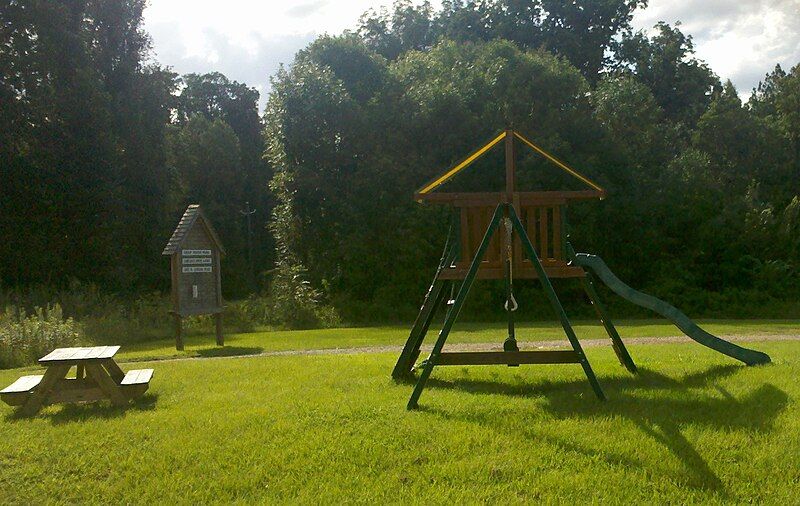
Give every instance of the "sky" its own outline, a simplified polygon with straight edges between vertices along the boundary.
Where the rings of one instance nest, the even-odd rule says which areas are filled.
[[[281,63],[290,64],[296,51],[324,33],[335,34],[356,26],[363,11],[391,4],[390,0],[303,0],[292,2],[233,0],[151,0],[145,12],[145,28],[152,37],[155,60],[179,73],[220,71],[231,79],[254,86],[262,95],[260,105],[262,109],[270,86],[269,80]],[[647,8],[636,12],[633,23],[635,29],[649,30],[657,22],[662,20],[672,24],[679,21],[683,32],[693,36],[697,56],[706,62],[722,80],[730,79],[744,99],[778,62],[787,70],[800,62],[800,0],[650,0]]]

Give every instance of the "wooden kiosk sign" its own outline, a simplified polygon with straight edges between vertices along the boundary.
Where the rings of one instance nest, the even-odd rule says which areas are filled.
[[[176,326],[176,349],[183,350],[182,327],[182,317],[205,314],[214,314],[216,332],[216,343],[223,347],[222,320],[223,303],[221,293],[220,258],[226,254],[213,227],[197,204],[189,205],[162,254],[171,257],[171,277],[172,285],[171,296],[173,307],[171,313],[175,316]]]

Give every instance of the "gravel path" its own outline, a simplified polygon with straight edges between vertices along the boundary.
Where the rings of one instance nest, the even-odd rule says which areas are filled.
[[[402,349],[403,345],[382,345],[361,347],[271,351],[256,354],[207,357],[193,357],[164,359],[160,361],[223,359],[260,357],[279,356],[349,355],[358,354],[399,353]],[[733,342],[796,341],[800,341],[800,335],[764,334],[757,335],[723,335],[718,337]],[[689,343],[695,342],[686,336],[671,336],[667,337],[645,337],[623,338],[625,345],[658,344]],[[502,351],[502,341],[491,343],[451,343],[447,345],[447,351]],[[568,341],[564,340],[521,341],[517,342],[522,350],[569,348]],[[583,348],[603,346],[610,346],[610,338],[585,339],[579,340]],[[422,347],[422,354],[430,352],[433,340],[429,338],[429,344]]]

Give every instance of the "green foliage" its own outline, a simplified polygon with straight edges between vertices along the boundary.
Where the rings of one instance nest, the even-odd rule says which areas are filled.
[[[266,226],[272,205],[272,197],[265,187],[270,177],[269,166],[263,158],[264,142],[261,131],[262,127],[257,110],[258,92],[219,73],[199,74],[187,74],[180,80],[183,86],[177,100],[174,123],[166,133],[166,148],[167,162],[174,175],[171,210],[176,221],[188,203],[200,203],[212,221],[228,253],[223,266],[224,271],[223,294],[229,297],[243,297],[258,290],[257,274],[267,269],[273,258],[274,245]],[[257,211],[251,215],[244,216],[248,209]]]
[[[706,64],[694,57],[694,46],[691,36],[684,35],[677,26],[672,27],[662,21],[655,26],[657,33],[650,39],[642,32],[623,37],[621,41],[615,44],[615,67],[632,70],[640,81],[650,88],[656,100],[668,118],[691,128],[710,103],[712,91],[720,88],[718,79]]]
[[[800,167],[777,116],[787,77],[779,72],[756,100],[768,114],[743,106],[730,83],[723,87],[705,64],[695,58],[692,40],[675,27],[660,23],[656,35],[630,34],[627,21],[635,3],[610,2],[594,6],[593,20],[621,37],[619,43],[608,42],[612,57],[601,80],[574,56],[562,60],[552,55],[568,52],[569,36],[551,32],[531,21],[530,42],[497,41],[514,19],[522,26],[544,12],[567,27],[571,8],[450,2],[434,15],[426,5],[416,8],[398,2],[393,12],[365,14],[357,36],[323,37],[299,53],[292,68],[277,75],[267,119],[275,160],[290,160],[272,180],[282,204],[271,225],[276,237],[285,237],[280,282],[285,293],[308,293],[307,300],[330,301],[348,321],[410,319],[431,273],[420,266],[435,265],[439,252],[432,240],[442,235],[448,219],[446,211],[416,207],[408,198],[420,184],[493,136],[497,129],[511,124],[606,187],[610,198],[603,204],[571,206],[570,231],[576,248],[604,256],[623,279],[646,290],[674,292],[673,302],[704,314],[727,314],[720,304],[730,303],[728,314],[751,315],[748,296],[774,308],[791,292],[797,264],[787,252],[796,251],[796,242],[779,227],[788,219]],[[450,191],[492,191],[502,187],[501,154],[491,153],[447,185]],[[576,184],[537,157],[524,153],[518,160],[518,185],[527,189],[572,189]],[[474,289],[468,311],[474,317],[487,317],[502,300],[502,286],[490,284]],[[552,36],[556,42],[546,50],[524,50]],[[406,45],[413,37],[402,31],[412,27],[425,37]],[[563,295],[567,301],[581,300],[579,293],[568,288]],[[459,22],[476,28],[471,35],[458,31]],[[774,284],[782,271],[790,281]],[[457,41],[442,40],[438,30]],[[548,317],[533,310],[528,317]]]
[[[606,59],[605,54],[616,36],[630,32],[630,24],[635,8],[646,5],[646,0],[615,0],[566,2],[555,0],[518,1],[514,0],[445,0],[439,12],[434,12],[427,1],[416,6],[407,0],[396,0],[392,9],[369,10],[361,17],[357,33],[371,49],[391,60],[395,60],[408,51],[425,51],[443,40],[482,42],[499,39],[511,41],[523,49],[543,48],[569,61],[592,83],[598,79]]]
[[[277,76],[267,112],[268,155],[277,172],[271,184],[279,199],[272,224],[280,259],[273,280],[272,297],[278,304],[284,296],[298,308],[309,307],[300,301],[318,298],[301,281],[308,280],[336,302],[343,293],[355,301],[372,302],[374,306],[408,307],[407,293],[416,291],[429,274],[413,266],[434,263],[440,246],[429,239],[447,216],[437,210],[421,210],[408,199],[415,186],[432,175],[429,168],[453,162],[454,153],[469,151],[469,143],[493,136],[495,125],[510,123],[528,125],[531,132],[546,132],[548,145],[564,145],[587,128],[580,123],[591,115],[588,88],[580,73],[566,63],[544,52],[524,52],[507,42],[470,45],[443,43],[428,52],[411,52],[391,64],[369,52],[350,36],[324,39],[300,53],[293,67]],[[523,174],[542,185],[557,173],[542,171],[540,160],[526,159]],[[459,185],[497,184],[496,177],[478,169]],[[363,75],[339,64],[351,55],[365,60]],[[533,112],[542,122],[531,122],[531,104],[519,98],[535,94],[542,98],[533,105]],[[360,318],[354,311],[348,311],[344,318]],[[431,142],[430,132],[436,132],[437,143]]]
[[[665,150],[665,129],[662,124],[663,112],[649,89],[631,74],[612,74],[601,80],[593,92],[595,107],[595,117],[606,130],[615,144],[615,149],[622,153],[628,163],[636,164],[638,170],[634,171],[633,178],[647,179],[640,171],[652,169],[660,161],[657,156]]]
[[[163,139],[175,87],[174,74],[147,61],[150,40],[141,27],[145,0],[117,0],[108,2],[5,2],[2,12],[0,79],[4,138],[0,142],[0,178],[3,182],[3,197],[0,201],[0,234],[5,238],[0,247],[0,280],[11,285],[42,283],[64,286],[69,277],[91,279],[118,290],[137,288],[159,280],[159,270],[150,260],[163,245],[167,180],[164,168]]]
[[[57,304],[41,307],[35,307],[33,311],[29,313],[23,308],[8,305],[0,315],[0,369],[18,367],[31,364],[41,357],[58,347],[75,346],[84,339],[83,330],[81,326],[71,318],[65,318],[61,306]]]

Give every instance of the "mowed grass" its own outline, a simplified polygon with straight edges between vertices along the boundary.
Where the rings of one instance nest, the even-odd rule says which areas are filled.
[[[633,377],[620,366],[609,347],[586,350],[609,400],[596,401],[578,365],[436,368],[416,412],[404,410],[412,386],[395,383],[388,377],[396,354],[282,356],[154,362],[156,372],[150,392],[127,411],[104,404],[49,407],[34,419],[16,419],[8,406],[0,406],[0,503],[133,503],[282,502],[323,504],[349,502],[391,503],[566,502],[658,503],[739,502],[794,504],[800,494],[800,342],[760,342],[752,346],[772,355],[773,364],[749,368],[695,344],[634,345],[629,348],[642,373]],[[19,371],[0,371],[0,383],[8,384]]]
[[[213,348],[214,338],[212,334],[185,336],[185,351],[176,352],[174,339],[167,338],[125,345],[117,356],[122,360],[141,360],[161,358],[255,354],[275,351],[343,348],[395,345],[402,346],[407,339],[411,323],[406,326],[395,326],[289,331],[271,331],[225,334],[225,348]],[[717,335],[800,335],[800,320],[700,320],[699,324],[708,331]],[[506,336],[506,324],[502,322],[492,323],[458,323],[448,339],[448,343],[502,343]],[[665,320],[628,320],[615,322],[622,337],[661,337],[683,335],[676,327]],[[525,323],[517,323],[517,338],[521,341],[565,340],[563,331],[557,322],[545,322]],[[608,337],[598,321],[578,321],[573,324],[578,337],[583,339]],[[439,329],[432,326],[429,332],[426,343],[432,343]]]

